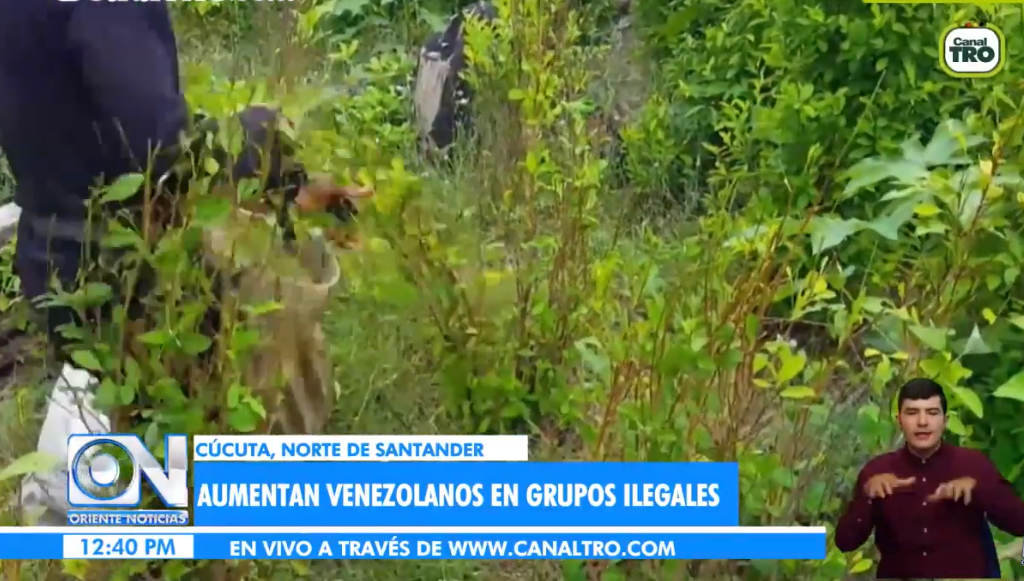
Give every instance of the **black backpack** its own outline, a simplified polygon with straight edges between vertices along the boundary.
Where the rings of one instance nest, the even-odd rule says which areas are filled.
[[[430,37],[421,49],[416,74],[414,93],[415,117],[422,144],[428,149],[445,149],[454,142],[459,132],[470,125],[470,103],[472,96],[471,88],[461,76],[466,65],[463,26],[466,16],[471,15],[489,22],[497,18],[497,12],[489,2],[481,1],[466,8],[453,17],[444,30]]]

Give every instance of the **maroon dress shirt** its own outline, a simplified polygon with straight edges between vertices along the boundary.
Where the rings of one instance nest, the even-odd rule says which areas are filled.
[[[859,474],[853,498],[836,526],[835,544],[842,551],[847,552],[859,549],[873,532],[881,556],[877,572],[878,579],[918,578],[975,579],[988,577],[988,559],[982,537],[986,519],[1000,529],[1015,536],[1024,536],[1024,504],[1011,485],[981,452],[944,443],[930,458],[923,459],[914,455],[906,448],[876,457],[867,464]],[[977,481],[970,505],[951,500],[928,502],[927,498],[939,485],[963,477],[971,477]],[[911,485],[897,489],[886,499],[868,499],[864,492],[864,485],[871,476],[890,472],[899,478],[915,477],[916,481]]]

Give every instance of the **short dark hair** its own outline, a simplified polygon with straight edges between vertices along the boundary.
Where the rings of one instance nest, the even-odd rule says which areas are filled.
[[[936,396],[939,398],[942,411],[944,415],[947,410],[947,401],[943,388],[933,380],[925,378],[915,378],[904,384],[899,391],[898,398],[898,408],[901,412],[904,400],[925,400]]]

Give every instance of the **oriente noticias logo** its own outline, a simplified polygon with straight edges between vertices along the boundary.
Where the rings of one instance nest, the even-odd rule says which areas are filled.
[[[981,22],[967,22],[953,25],[943,31],[939,41],[939,55],[940,67],[951,76],[959,78],[981,78],[995,76],[1004,67],[1006,59],[1006,47],[1005,38],[1001,30],[991,23]]]

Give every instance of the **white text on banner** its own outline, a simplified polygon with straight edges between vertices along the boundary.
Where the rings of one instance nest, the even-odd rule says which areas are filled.
[[[363,461],[378,462],[385,461],[462,462],[473,461],[506,462],[522,462],[528,460],[529,443],[526,435],[472,436],[288,436],[195,436],[193,440],[193,462],[217,461],[250,462],[314,462]]]
[[[315,560],[350,559],[422,560],[443,559],[475,560],[504,559],[550,560],[581,559],[824,559],[826,552],[825,527],[325,527],[189,527],[156,529],[103,527],[0,527],[0,559],[292,559]]]
[[[275,462],[197,462],[194,467],[194,490],[193,523],[198,526],[333,526],[341,522],[349,526],[668,526],[737,526],[739,522],[739,484],[737,463],[598,462],[428,462],[304,463],[290,464],[286,470]]]

